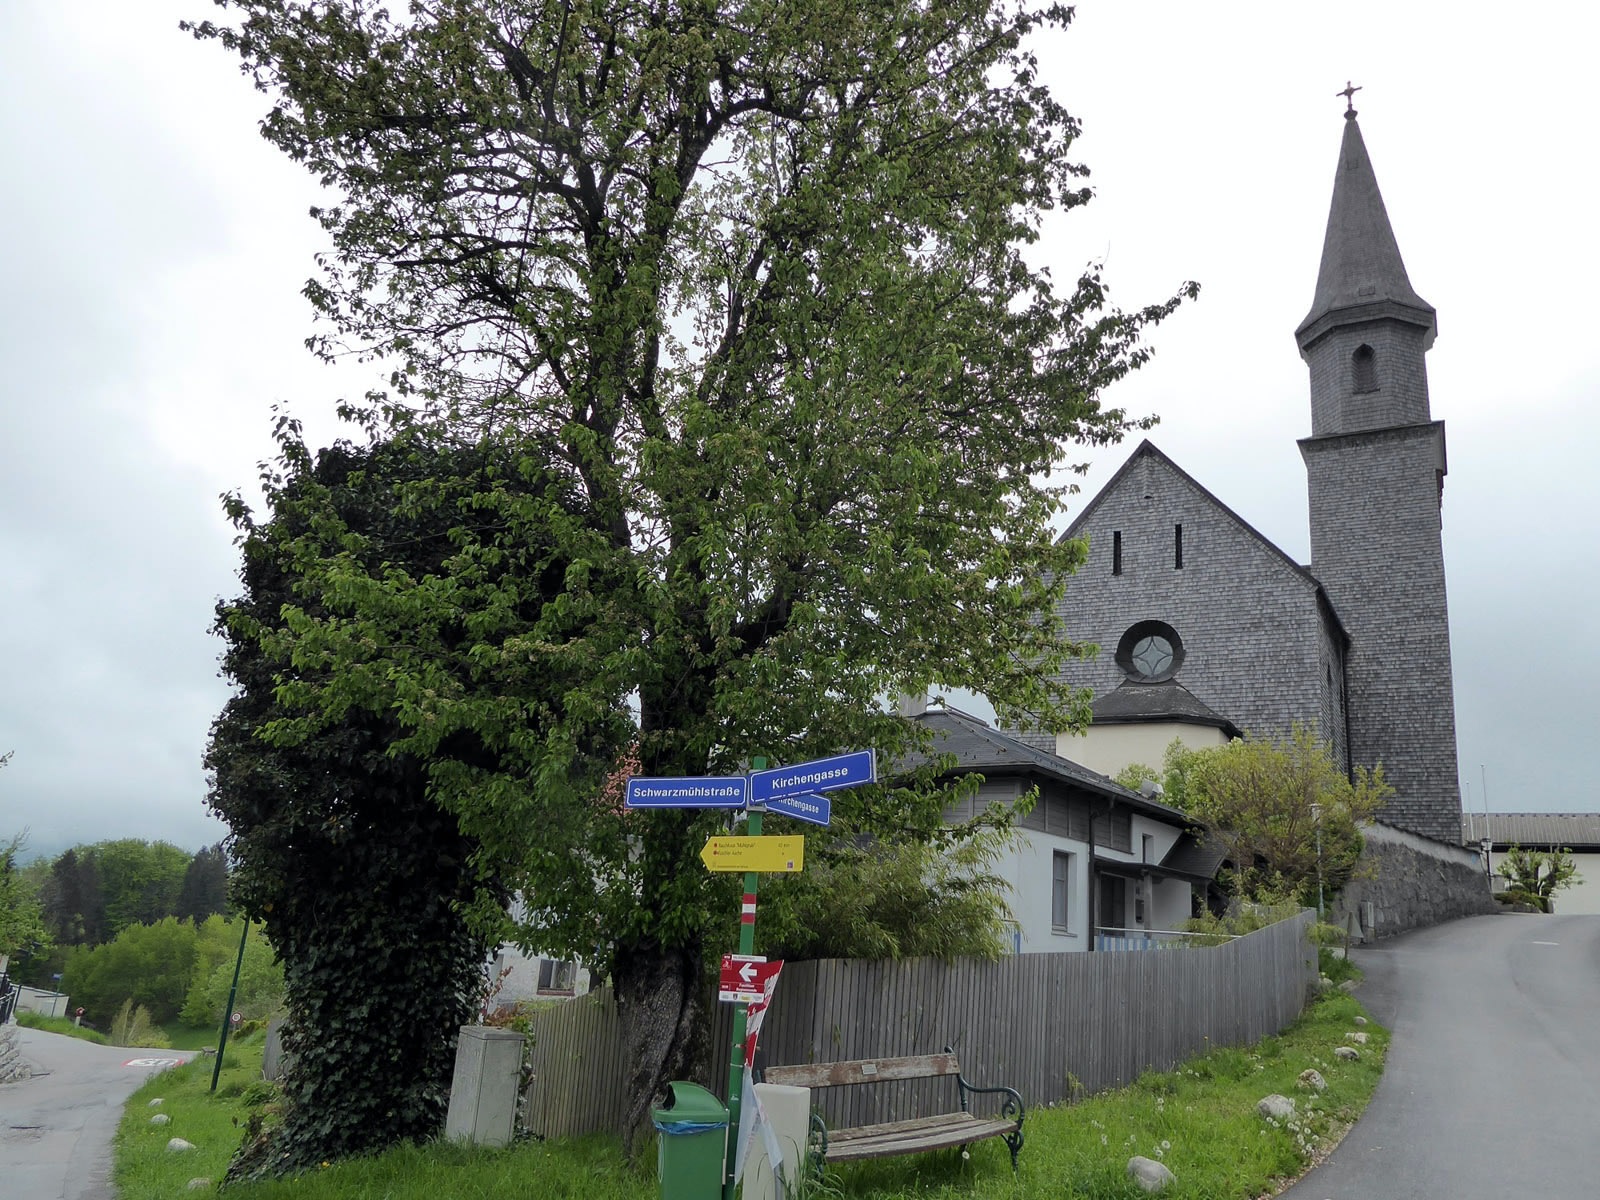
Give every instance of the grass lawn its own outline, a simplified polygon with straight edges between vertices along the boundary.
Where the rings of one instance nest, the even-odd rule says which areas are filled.
[[[185,1050],[194,1050],[217,1046],[219,1037],[220,1028],[216,1026],[196,1027],[178,1024],[163,1025],[161,1029],[167,1038],[171,1048]],[[234,1039],[234,1035],[230,1033],[230,1046]]]
[[[100,1044],[108,1044],[108,1039],[103,1033],[75,1025],[71,1019],[44,1015],[28,1011],[18,1011],[15,1015],[16,1023],[21,1026],[74,1037]]]
[[[1099,1094],[1075,1105],[1029,1109],[1019,1174],[1013,1177],[1005,1147],[995,1139],[969,1148],[851,1165],[829,1172],[823,1195],[868,1200],[940,1200],[1035,1197],[1052,1200],[1132,1200],[1145,1195],[1125,1174],[1127,1159],[1135,1153],[1164,1161],[1178,1179],[1162,1196],[1198,1200],[1250,1200],[1275,1191],[1326,1154],[1365,1107],[1381,1074],[1388,1033],[1375,1024],[1356,1025],[1362,1009],[1352,997],[1336,991],[1318,1001],[1294,1027],[1252,1048],[1215,1050],[1169,1073],[1150,1073],[1125,1089]],[[638,1172],[623,1167],[616,1140],[600,1137],[555,1143],[526,1142],[498,1152],[441,1144],[401,1148],[370,1159],[339,1163],[289,1181],[229,1188],[233,1200],[472,1200],[567,1198],[632,1200],[657,1194],[653,1153]],[[167,1200],[195,1176],[220,1179],[252,1100],[267,1091],[259,1084],[260,1036],[230,1050],[217,1095],[209,1096],[209,1060],[159,1076],[131,1099],[118,1137],[115,1178],[123,1200]],[[1274,1091],[1296,1099],[1298,1115],[1282,1127],[1257,1116],[1255,1102]],[[1338,1060],[1332,1051],[1357,1029],[1370,1035],[1356,1062]],[[1313,1067],[1325,1077],[1328,1089],[1317,1094],[1297,1086],[1298,1075]],[[181,1156],[165,1152],[166,1140],[176,1134],[199,1148]],[[149,1126],[154,1111],[169,1113],[170,1125]],[[157,1095],[165,1098],[159,1111],[146,1106]]]

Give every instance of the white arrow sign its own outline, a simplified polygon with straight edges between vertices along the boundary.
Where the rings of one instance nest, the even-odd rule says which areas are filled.
[[[748,1003],[759,1001],[762,997],[763,980],[767,971],[767,960],[764,956],[724,954],[719,975],[719,1000],[730,1002],[740,1001]]]

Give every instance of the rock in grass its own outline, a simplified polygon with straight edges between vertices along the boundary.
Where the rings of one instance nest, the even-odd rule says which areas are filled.
[[[1347,1041],[1353,1042],[1359,1045],[1365,1045],[1368,1041],[1368,1034],[1364,1032],[1357,1031],[1353,1032],[1348,1032],[1345,1036]]]
[[[1295,1101],[1285,1096],[1276,1093],[1267,1096],[1257,1102],[1257,1111],[1263,1118],[1279,1121],[1285,1121],[1294,1115],[1296,1108]]]
[[[214,1186],[211,1178],[207,1177],[196,1177],[189,1180],[186,1186],[187,1190],[209,1190]]]
[[[1325,1079],[1315,1068],[1302,1071],[1298,1077],[1298,1085],[1302,1088],[1318,1091],[1324,1091],[1327,1086]]]
[[[1175,1176],[1164,1164],[1143,1156],[1134,1156],[1127,1162],[1127,1173],[1147,1194],[1160,1191],[1175,1181]]]
[[[1348,979],[1341,982],[1338,986],[1340,990],[1349,993],[1353,993],[1357,989],[1359,985],[1357,981],[1352,979]]]
[[[158,1113],[150,1118],[150,1124],[159,1126],[169,1124],[171,1119],[169,1115],[162,1113]]]
[[[163,1098],[158,1097],[152,1099],[147,1102],[147,1107],[155,1108],[156,1107],[160,1107],[164,1102]]]
[[[1355,1048],[1348,1046],[1339,1046],[1334,1049],[1334,1055],[1342,1060],[1351,1061],[1356,1061],[1359,1057],[1359,1053]]]
[[[175,1137],[169,1140],[166,1147],[169,1152],[177,1153],[190,1151],[196,1148],[194,1144],[182,1138]]]
[[[1359,1026],[1364,1026],[1368,1024],[1368,1019],[1363,1016],[1356,1016],[1354,1019],[1354,1023]]]

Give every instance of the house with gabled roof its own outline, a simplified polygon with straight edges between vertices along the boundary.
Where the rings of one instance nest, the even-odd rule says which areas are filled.
[[[1019,819],[1016,839],[994,870],[1010,883],[1014,950],[1020,953],[1144,948],[1174,936],[1195,913],[1195,906],[1221,862],[1204,842],[1201,830],[1186,814],[1084,766],[1028,744],[957,708],[904,703],[901,711],[933,732],[932,754],[955,756],[950,776],[976,774],[983,778],[975,792],[944,814],[951,825],[968,821],[992,804],[1012,805],[1028,795],[1033,805]]]

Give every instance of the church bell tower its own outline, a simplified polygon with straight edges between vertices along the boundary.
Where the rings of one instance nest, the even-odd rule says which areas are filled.
[[[1450,644],[1441,533],[1441,505],[1446,464],[1444,423],[1431,419],[1425,357],[1436,336],[1436,313],[1411,287],[1352,106],[1348,106],[1314,300],[1295,337],[1309,370],[1313,432],[1299,443],[1308,474],[1313,575],[1320,581],[1351,639],[1344,680],[1350,762],[1369,767],[1380,762],[1396,793],[1381,816],[1386,822],[1453,845],[1460,842],[1460,809]]]

